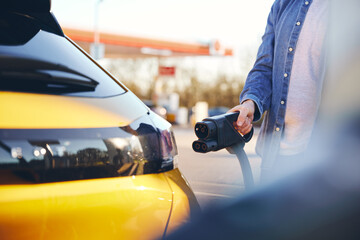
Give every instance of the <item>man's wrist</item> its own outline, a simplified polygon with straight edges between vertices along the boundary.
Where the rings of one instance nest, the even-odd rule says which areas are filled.
[[[242,104],[246,106],[249,110],[250,112],[254,113],[255,111],[255,102],[253,100],[249,99],[248,99],[246,100],[242,103]]]

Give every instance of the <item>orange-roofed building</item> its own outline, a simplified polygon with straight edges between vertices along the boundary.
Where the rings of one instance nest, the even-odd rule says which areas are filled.
[[[99,43],[105,45],[104,57],[109,58],[138,57],[160,56],[169,57],[196,56],[205,56],[214,55],[211,44],[206,44],[187,42],[173,41],[158,39],[124,35],[109,33],[99,33]],[[63,28],[64,33],[86,51],[90,53],[90,48],[94,41],[94,32],[91,31],[67,28]],[[217,41],[216,55],[221,56],[232,56],[233,52],[232,49],[223,49],[218,41]]]

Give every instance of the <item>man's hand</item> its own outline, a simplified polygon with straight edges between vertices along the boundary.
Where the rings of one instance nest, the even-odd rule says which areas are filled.
[[[252,122],[254,118],[255,108],[255,103],[251,100],[247,100],[241,104],[234,107],[227,112],[239,112],[238,120],[234,123],[234,127],[240,134],[244,135],[250,132],[252,128],[253,127]]]

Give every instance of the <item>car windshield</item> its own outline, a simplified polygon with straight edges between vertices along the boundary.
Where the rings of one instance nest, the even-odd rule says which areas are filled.
[[[0,19],[0,91],[28,92],[89,97],[104,97],[113,96],[125,93],[126,91],[121,84],[99,66],[73,43],[66,38],[47,31],[46,26],[34,18],[16,13],[1,13]]]

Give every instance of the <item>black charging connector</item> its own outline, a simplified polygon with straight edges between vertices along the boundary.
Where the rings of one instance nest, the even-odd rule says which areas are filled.
[[[226,148],[231,154],[235,154],[239,160],[243,175],[245,187],[251,189],[254,185],[254,181],[249,161],[243,148],[246,143],[251,140],[253,133],[253,127],[249,133],[243,136],[235,129],[233,125],[237,120],[239,112],[229,113],[212,117],[206,118],[202,121],[195,124],[195,134],[199,139],[193,142],[192,146],[194,151],[201,153],[206,153],[212,151],[217,151]]]
[[[195,134],[199,139],[193,142],[192,146],[194,151],[201,153],[206,153],[210,151],[217,151],[221,149],[230,147],[241,142],[247,143],[252,137],[253,133],[253,129],[247,134],[243,136],[233,127],[233,123],[238,119],[239,111],[234,113],[229,113],[207,118],[200,122],[196,123],[195,128]]]

